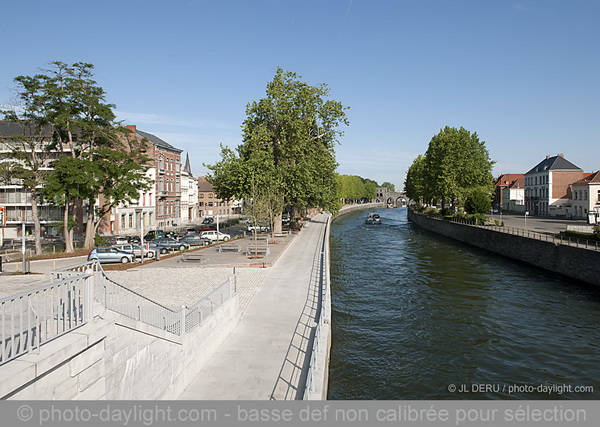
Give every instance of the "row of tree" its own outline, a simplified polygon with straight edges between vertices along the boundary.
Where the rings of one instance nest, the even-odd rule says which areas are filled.
[[[361,201],[374,199],[376,196],[378,183],[370,179],[358,176],[346,175],[337,175],[336,178],[337,190],[338,198],[342,200],[346,203],[353,203]]]
[[[93,64],[77,63],[70,65],[56,61],[50,67],[33,76],[19,76],[14,79],[16,86],[16,102],[12,109],[1,111],[7,121],[14,124],[18,131],[8,138],[13,150],[0,158],[0,179],[5,183],[18,183],[30,194],[36,253],[41,254],[41,231],[38,204],[44,201],[63,207],[63,229],[67,253],[74,250],[73,239],[76,209],[84,209],[87,215],[84,244],[86,248],[93,247],[95,234],[102,218],[113,207],[120,203],[137,199],[139,189],[149,189],[151,182],[144,176],[150,159],[146,155],[146,142],[138,139],[118,122],[113,111],[114,105],[107,103],[105,91],[93,80]]]
[[[407,173],[404,185],[405,191],[408,197],[416,201],[433,203],[440,201],[443,207],[463,205],[467,198],[475,194],[490,196],[493,191],[492,167],[494,163],[490,158],[484,141],[480,141],[476,133],[472,133],[463,128],[458,129],[447,126],[432,138],[425,154],[419,156],[414,160]]]

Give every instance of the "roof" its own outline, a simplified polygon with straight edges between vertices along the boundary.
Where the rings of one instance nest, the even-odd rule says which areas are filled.
[[[513,181],[509,186],[509,188],[525,188],[525,180],[523,175],[521,175],[521,177]]]
[[[189,157],[189,153],[190,152],[186,153],[186,158],[185,162],[184,171],[190,174],[191,175],[193,175],[192,172]]]
[[[150,142],[156,146],[165,149],[181,153],[183,150],[176,148],[163,140],[152,134],[138,130],[136,130],[136,133],[140,136],[147,139]]]
[[[546,170],[560,170],[575,171],[582,172],[582,169],[567,160],[561,155],[550,157],[546,157],[546,159],[539,163],[526,174],[529,174],[538,172],[542,172]]]
[[[496,179],[495,184],[497,186],[509,186],[519,179],[523,179],[525,175],[521,174],[502,174]]]
[[[582,179],[573,183],[573,185],[580,184],[600,184],[600,171],[599,171],[592,173],[588,174]]]
[[[214,192],[212,184],[204,177],[202,177],[198,179],[198,191],[201,192]]]

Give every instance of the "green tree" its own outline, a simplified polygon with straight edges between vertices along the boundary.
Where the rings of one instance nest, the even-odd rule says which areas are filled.
[[[209,178],[220,197],[250,198],[257,175],[265,177],[259,183],[264,191],[270,194],[270,198],[277,199],[273,206],[293,205],[297,209],[316,207],[333,210],[337,207],[335,170],[337,166],[334,148],[341,133],[340,126],[348,124],[343,105],[337,101],[324,99],[330,94],[326,85],[311,86],[301,81],[295,73],[286,72],[280,68],[272,81],[267,84],[266,97],[248,104],[246,110],[247,117],[243,125],[243,143],[237,149],[237,154],[226,148],[222,150],[222,160],[214,165],[207,165],[211,171]],[[274,232],[281,231],[281,210],[274,218]]]
[[[470,214],[487,214],[491,207],[491,199],[489,193],[484,190],[480,188],[476,188],[470,192],[466,198],[464,207],[466,212]]]
[[[410,199],[421,202],[423,200],[428,198],[427,181],[425,166],[425,156],[419,155],[412,163],[407,172],[404,184],[404,190]]]
[[[476,187],[492,190],[492,178],[491,170],[494,163],[490,158],[484,142],[480,141],[476,133],[472,133],[463,128],[458,129],[447,126],[434,136],[430,142],[425,157],[424,172],[427,185],[432,197],[441,200],[444,206],[447,200],[455,201],[464,199],[468,191]]]
[[[395,192],[395,185],[387,181],[383,183],[382,182],[381,187],[385,187],[388,188],[389,191],[394,192]]]

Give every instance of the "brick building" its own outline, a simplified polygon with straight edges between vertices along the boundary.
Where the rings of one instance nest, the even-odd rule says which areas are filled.
[[[211,217],[216,215],[225,216],[229,216],[233,214],[234,203],[231,201],[227,201],[220,199],[214,191],[212,184],[204,177],[200,177],[198,180],[198,209],[200,217]]]
[[[584,173],[582,169],[565,159],[563,153],[552,157],[548,156],[525,174],[525,206],[527,211],[532,215],[568,216],[572,214],[571,201],[571,184],[584,178]]]

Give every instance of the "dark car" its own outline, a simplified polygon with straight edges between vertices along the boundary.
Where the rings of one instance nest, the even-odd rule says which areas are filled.
[[[144,241],[151,241],[157,238],[160,238],[165,237],[165,232],[162,230],[150,230],[144,237]]]
[[[214,221],[213,217],[206,217],[202,222],[202,224],[212,224]]]
[[[206,231],[211,231],[215,230],[216,232],[217,228],[216,225],[210,224],[203,224],[198,227],[198,232],[200,233]]]
[[[137,244],[139,245],[141,241],[139,236],[129,236],[128,239],[128,243],[133,244]]]
[[[99,247],[95,248],[88,254],[87,261],[97,260],[101,263],[110,263],[114,262],[127,263],[135,261],[135,255],[132,253],[123,251],[114,247]]]
[[[180,239],[180,242],[184,242],[189,244],[191,246],[204,246],[209,245],[212,241],[209,239],[201,236],[197,234],[189,234],[184,237]]]
[[[160,252],[161,254],[165,254],[170,251],[174,251],[178,250],[182,251],[186,249],[189,249],[190,245],[188,243],[179,241],[171,238],[164,237],[154,239],[151,243],[150,248]]]

